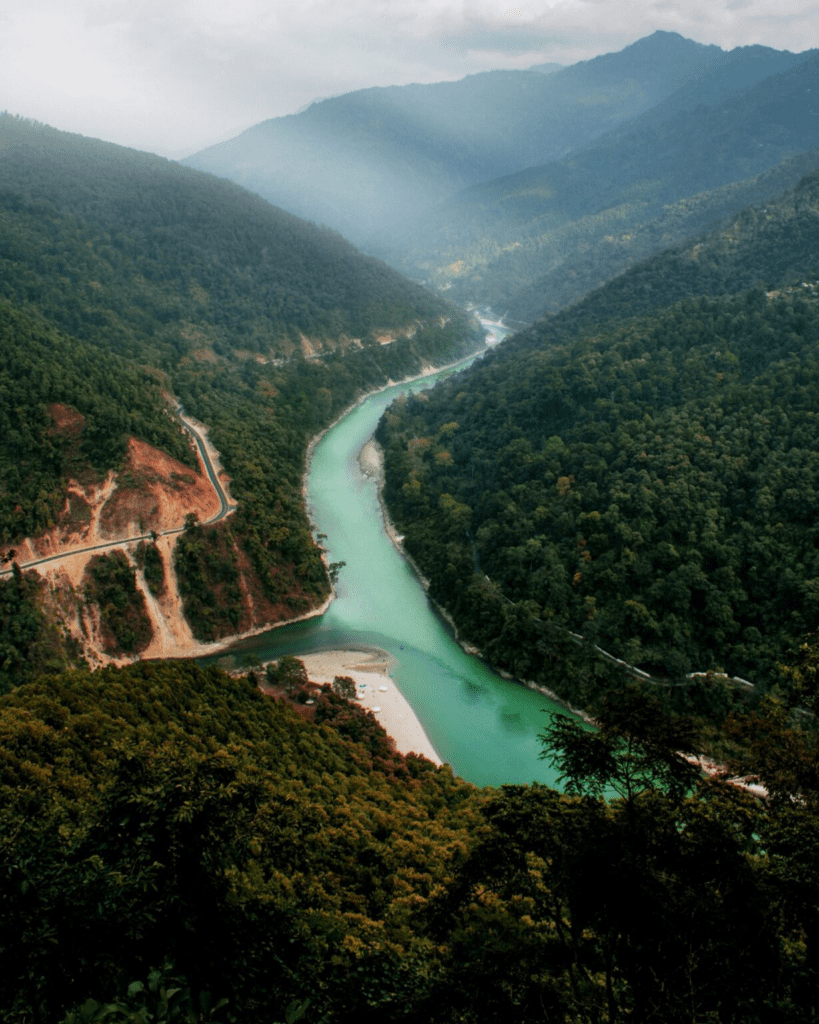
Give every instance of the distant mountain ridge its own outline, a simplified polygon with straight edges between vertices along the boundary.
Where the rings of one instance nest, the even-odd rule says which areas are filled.
[[[796,53],[775,50],[761,45],[736,47],[727,52],[706,71],[682,84],[679,89],[624,125],[614,129],[600,140],[605,141],[653,124],[659,124],[679,114],[693,111],[699,106],[714,107],[767,78],[785,71],[808,58],[811,51]]]
[[[316,103],[300,114],[268,120],[233,139],[188,157],[184,164],[229,177],[300,216],[333,226],[359,243],[387,225],[417,214],[464,187],[558,158],[654,105],[688,81],[716,67],[725,54],[717,47],[695,43],[674,33],[659,32],[614,54],[607,54],[545,75],[536,70],[487,72],[449,83],[366,89]]]
[[[756,178],[782,161],[819,146],[819,117],[812,88],[819,79],[819,53],[779,55],[760,47],[728,56],[706,80],[720,79],[716,106],[702,105],[703,85],[698,80],[674,94],[665,110],[674,116],[658,122],[653,111],[602,137],[593,146],[578,150],[563,159],[465,190],[429,214],[381,239],[381,254],[411,275],[451,289],[453,297],[497,305],[523,321],[571,302],[642,256],[679,241],[707,225],[679,219],[679,203],[704,206],[699,197],[732,184]],[[760,197],[744,198],[748,190],[739,189],[736,197],[724,193],[724,206],[711,203],[714,223]],[[780,176],[772,183],[771,196],[794,183],[808,170],[803,161],[786,181]],[[632,251],[635,234],[652,222],[654,239]],[[735,95],[727,95],[726,76],[738,86]]]

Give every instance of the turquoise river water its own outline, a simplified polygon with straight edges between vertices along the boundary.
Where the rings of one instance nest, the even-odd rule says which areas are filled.
[[[476,657],[466,654],[455,641],[447,624],[436,614],[415,574],[387,536],[378,502],[376,481],[362,474],[357,456],[374,431],[381,414],[398,395],[431,387],[440,373],[373,394],[326,433],[316,447],[310,465],[307,486],[309,514],[331,562],[346,562],[337,579],[336,598],[324,615],[273,630],[239,643],[230,652],[237,655],[253,654],[264,660],[321,650],[381,648],[392,657],[391,676],[416,713],[437,752],[458,775],[481,786],[540,781],[554,785],[554,772],[538,757],[542,749],[537,736],[557,708],[545,695],[499,677]]]

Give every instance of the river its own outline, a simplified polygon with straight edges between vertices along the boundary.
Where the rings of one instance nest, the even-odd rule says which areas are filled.
[[[412,382],[400,384],[373,395],[351,411],[323,437],[313,452],[307,483],[308,509],[317,534],[322,534],[329,561],[346,563],[337,576],[336,598],[324,615],[264,633],[235,646],[233,653],[253,654],[264,660],[340,648],[381,648],[394,659],[390,674],[415,711],[436,750],[457,775],[481,786],[538,781],[555,784],[554,772],[538,757],[542,749],[537,736],[557,707],[542,694],[498,676],[476,657],[466,654],[455,641],[447,624],[436,614],[415,574],[388,538],[378,502],[376,481],[362,474],[357,457],[373,433],[383,411],[399,395],[428,388],[448,370]]]

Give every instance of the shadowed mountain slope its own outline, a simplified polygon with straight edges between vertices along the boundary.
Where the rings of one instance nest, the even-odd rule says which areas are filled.
[[[318,102],[299,114],[263,122],[234,139],[191,156],[184,163],[231,178],[295,213],[331,225],[359,243],[388,225],[419,213],[465,186],[557,158],[659,102],[689,80],[716,67],[725,55],[718,47],[697,44],[672,33],[659,32],[624,49],[544,75],[536,71],[496,71],[470,76],[458,82],[369,89]]]
[[[813,52],[796,56],[755,50],[727,63],[738,75],[734,83],[745,84],[752,64],[756,73],[787,62],[791,65],[725,99],[725,87],[715,91],[720,100],[714,107],[698,104],[704,92],[697,81],[677,93],[671,105],[677,112],[670,119],[623,130],[561,160],[470,189],[383,241],[382,253],[411,275],[451,289],[454,298],[488,303],[518,319],[529,320],[541,312],[560,308],[648,253],[703,229],[706,209],[714,222],[763,196],[753,190],[766,182],[749,182],[742,188],[717,195],[715,190],[759,176],[783,160],[819,145],[819,126],[813,89],[819,75],[819,55]],[[769,197],[793,183],[808,169],[802,162],[769,181]]]

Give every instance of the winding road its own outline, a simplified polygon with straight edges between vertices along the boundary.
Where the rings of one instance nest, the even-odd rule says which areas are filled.
[[[176,405],[174,413],[183,427],[193,438],[208,476],[220,503],[220,509],[218,513],[206,521],[203,525],[213,524],[225,518],[236,510],[237,505],[231,502],[219,479],[204,437],[201,432],[185,414],[181,405]],[[105,550],[136,542],[153,539],[153,535],[149,532],[125,537],[63,552],[18,564],[19,569],[24,570],[84,553]],[[183,532],[184,526],[160,531],[157,535],[168,536]],[[0,570],[0,578],[11,575],[13,568]]]

